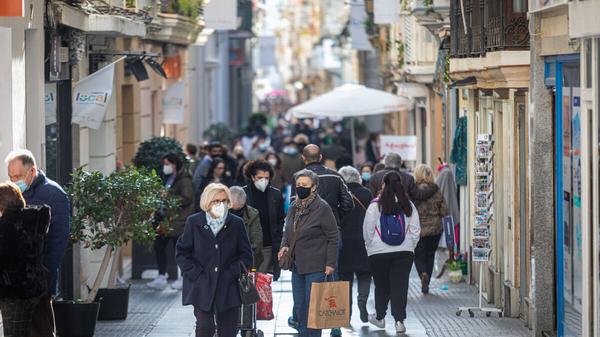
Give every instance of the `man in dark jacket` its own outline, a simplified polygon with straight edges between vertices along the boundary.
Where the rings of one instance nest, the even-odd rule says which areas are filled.
[[[16,184],[22,192],[28,205],[49,205],[51,210],[51,217],[49,229],[44,245],[43,260],[44,265],[48,271],[48,292],[37,305],[32,324],[32,336],[53,336],[55,332],[53,311],[51,302],[52,298],[57,292],[57,277],[59,268],[67,249],[70,233],[70,207],[68,198],[66,193],[57,183],[46,177],[44,173],[37,168],[35,158],[29,150],[16,150],[7,155],[6,162],[8,166],[8,173],[10,180]]]
[[[278,264],[277,257],[280,247],[283,234],[283,227],[285,220],[285,215],[283,205],[284,199],[281,191],[271,185],[271,181],[275,174],[272,166],[266,160],[256,160],[248,163],[245,170],[245,175],[249,184],[244,187],[247,197],[246,204],[259,210],[259,216],[263,234],[262,262],[258,267],[258,271],[264,273],[272,271],[274,280],[278,280],[281,272]]]
[[[384,176],[391,171],[396,171],[400,173],[401,180],[404,188],[407,192],[411,201],[418,200],[425,200],[432,196],[431,192],[418,189],[412,175],[401,170],[402,162],[401,156],[397,153],[390,153],[386,155],[384,160],[385,168],[375,173],[371,178],[369,183],[369,187],[374,196],[378,195],[381,189]]]
[[[339,173],[324,166],[321,162],[323,158],[321,154],[320,149],[317,145],[309,144],[304,149],[302,153],[303,160],[305,164],[305,168],[316,173],[319,178],[319,184],[317,192],[321,198],[325,200],[331,207],[337,222],[338,228],[340,225],[340,219],[343,214],[350,211],[354,208],[354,203],[351,195],[343,179]],[[295,195],[295,182],[292,186],[292,195]]]
[[[367,302],[370,290],[371,280],[372,276],[370,271],[370,267],[363,236],[363,224],[367,208],[370,204],[373,198],[372,193],[366,188],[362,186],[362,180],[360,174],[357,169],[351,166],[346,166],[341,168],[339,172],[347,183],[348,187],[354,198],[355,204],[355,208],[350,212],[343,216],[341,220],[343,246],[341,252],[338,266],[340,279],[344,281],[349,281],[351,289],[355,274],[358,282],[358,306],[360,313],[360,320],[365,323],[368,322]],[[350,308],[352,308],[352,289],[350,291]]]

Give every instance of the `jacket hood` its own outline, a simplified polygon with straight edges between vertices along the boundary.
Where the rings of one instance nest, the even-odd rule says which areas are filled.
[[[36,206],[28,206],[24,208],[20,209],[6,209],[3,214],[0,218],[0,222],[14,223],[21,222],[21,221],[26,224],[33,224],[45,227],[43,231],[45,233],[47,231],[50,220],[50,208],[44,205],[40,206],[34,205]]]
[[[418,189],[429,194],[429,196],[431,196],[436,193],[439,189],[439,187],[437,184],[433,183],[422,183],[416,185]]]

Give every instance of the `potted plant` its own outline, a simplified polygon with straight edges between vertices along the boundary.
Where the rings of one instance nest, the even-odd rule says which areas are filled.
[[[463,276],[461,268],[461,265],[459,261],[454,260],[452,261],[448,261],[449,279],[452,283],[459,283],[463,281]]]
[[[60,303],[56,316],[58,333],[61,337],[76,336],[92,336],[98,312],[110,314],[106,318],[126,319],[129,289],[114,289],[117,270],[117,260],[120,248],[132,240],[151,246],[159,227],[166,231],[175,214],[179,201],[170,196],[164,188],[161,180],[155,172],[133,167],[127,167],[106,176],[99,172],[86,172],[79,168],[72,175],[72,184],[68,190],[73,208],[71,239],[79,243],[85,248],[96,250],[105,249],[102,262],[88,295],[83,301]],[[111,265],[108,281],[108,288],[99,291],[108,270],[109,264]],[[88,317],[71,317],[79,312],[89,312]],[[162,213],[161,222],[156,224],[154,220],[158,211]],[[86,325],[87,332],[77,328],[80,325]],[[82,307],[96,308],[85,311]],[[71,307],[80,306],[76,310]]]

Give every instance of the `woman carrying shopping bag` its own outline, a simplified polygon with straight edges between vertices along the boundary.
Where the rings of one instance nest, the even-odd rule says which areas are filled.
[[[338,232],[335,218],[330,207],[316,192],[318,184],[318,176],[314,172],[304,169],[294,175],[296,187],[297,197],[291,206],[285,222],[286,226],[280,251],[278,255],[279,263],[282,269],[292,271],[293,299],[299,325],[299,337],[321,336],[321,330],[307,328],[308,316],[308,309],[311,296],[312,283],[325,281],[326,276],[332,275],[336,267],[338,256]]]
[[[376,314],[369,315],[369,322],[379,328],[385,328],[385,318],[388,305],[390,301],[397,333],[404,333],[406,329],[403,322],[406,318],[406,307],[410,273],[414,257],[414,250],[419,240],[420,232],[419,216],[415,207],[410,201],[402,184],[400,174],[395,171],[391,171],[384,176],[381,194],[368,207],[363,226],[363,234],[375,285],[375,300]]]

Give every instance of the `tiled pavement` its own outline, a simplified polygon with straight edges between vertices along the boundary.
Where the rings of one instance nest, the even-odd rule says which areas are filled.
[[[444,279],[432,281],[431,294],[424,297],[420,292],[420,283],[413,270],[409,292],[408,315],[406,322],[408,337],[522,337],[531,336],[531,332],[525,327],[523,322],[517,319],[490,317],[482,317],[479,313],[472,319],[466,313],[458,318],[455,314],[457,306],[472,306],[477,304],[476,289],[464,283],[458,284],[447,284]],[[126,321],[98,322],[95,337],[180,337],[193,336],[194,319],[192,308],[181,306],[181,293],[170,289],[162,291],[155,291],[145,288],[143,284],[138,282],[133,285],[130,300],[129,316]],[[283,274],[282,281],[273,284],[274,308],[276,318],[271,321],[258,321],[258,327],[269,337],[287,336],[294,335],[295,331],[287,326],[287,318],[291,313],[293,303],[291,289],[290,274]],[[377,337],[391,337],[396,336],[392,320],[388,319],[385,331],[376,329],[368,324],[362,324],[354,314],[350,329],[343,329],[344,336]],[[370,311],[374,306],[372,292],[369,301]],[[328,331],[324,331],[324,336],[328,336]],[[356,307],[354,312],[359,312]]]

